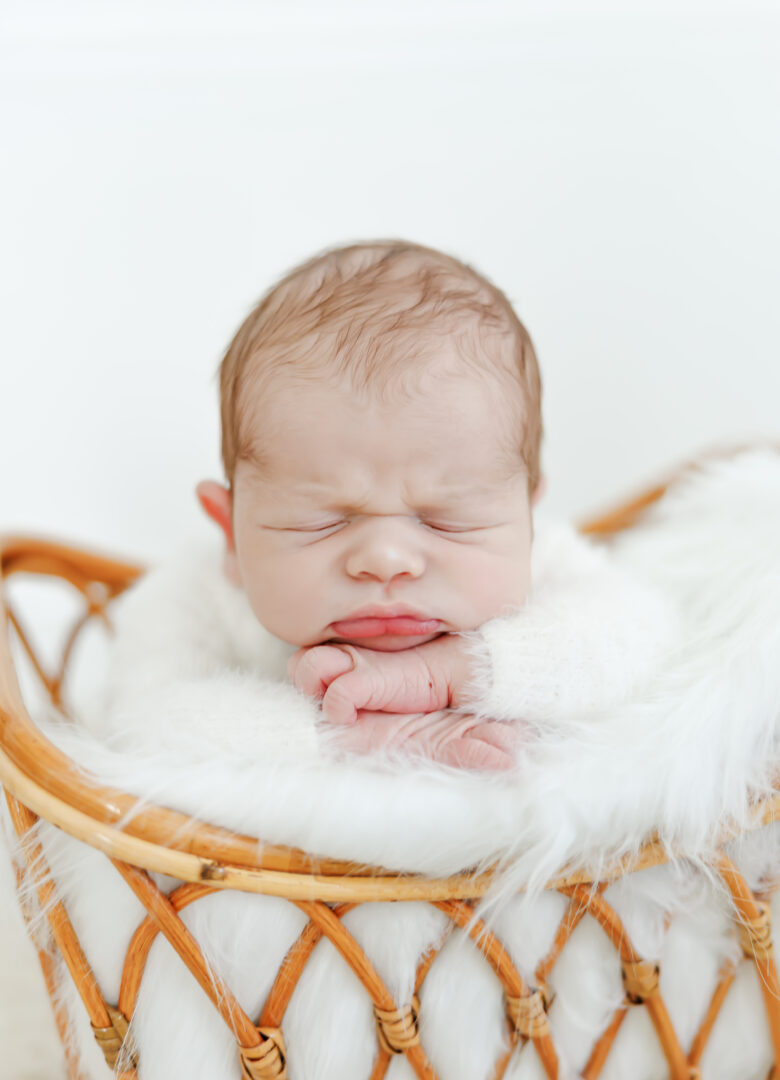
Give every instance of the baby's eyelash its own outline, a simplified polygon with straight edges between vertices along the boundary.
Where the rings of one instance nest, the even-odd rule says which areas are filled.
[[[458,533],[474,531],[476,527],[472,526],[460,527],[456,527],[440,525],[428,522],[420,522],[426,527],[438,532],[451,533]],[[335,527],[347,523],[343,521],[335,521],[322,526],[293,528],[289,531],[315,533],[324,532]]]

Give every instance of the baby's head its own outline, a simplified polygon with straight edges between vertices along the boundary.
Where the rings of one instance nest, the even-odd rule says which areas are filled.
[[[238,330],[220,366],[222,453],[228,486],[205,480],[197,489],[201,504],[226,535],[226,575],[244,590],[259,623],[279,638],[298,647],[334,641],[391,652],[421,644],[445,632],[470,629],[524,602],[529,587],[532,532],[531,505],[540,494],[541,386],[533,344],[505,296],[472,268],[434,250],[401,241],[379,241],[329,250],[294,269],[267,293]],[[427,625],[369,623],[333,626],[373,609],[429,621]]]

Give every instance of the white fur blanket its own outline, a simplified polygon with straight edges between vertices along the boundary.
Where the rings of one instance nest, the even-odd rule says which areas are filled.
[[[324,855],[440,875],[503,857],[509,869],[483,907],[520,969],[529,974],[549,946],[565,901],[556,894],[540,893],[542,885],[569,861],[598,870],[606,860],[635,851],[652,830],[673,847],[704,859],[722,823],[748,826],[752,799],[768,791],[779,766],[776,738],[780,707],[780,456],[767,449],[709,465],[679,481],[636,527],[611,543],[614,558],[673,596],[684,616],[683,641],[639,699],[593,718],[573,720],[531,744],[519,777],[487,777],[422,765],[400,770],[361,763],[258,764],[227,757],[223,760],[116,754],[83,733],[42,721],[52,740],[104,781],[231,828]],[[657,867],[613,885],[607,893],[642,955],[662,962],[662,989],[684,1047],[700,1022],[723,957],[734,953],[724,897],[694,875]],[[141,1080],[181,1077],[233,1080],[240,1075],[232,1037],[165,941],[152,949],[133,1027],[141,1056]],[[298,986],[284,1021],[291,1080],[350,1080],[369,1076],[375,1046],[374,1023],[365,994],[327,942],[322,942]],[[500,989],[474,948],[455,939],[443,948],[423,986],[421,1034],[427,1053],[444,1080],[487,1078],[506,1038]],[[188,908],[185,919],[250,1016],[258,1013],[280,961],[305,922],[302,914],[282,900],[222,893]],[[116,1001],[122,954],[142,912],[105,858],[50,830],[43,833],[56,881],[108,1000]],[[616,954],[588,919],[579,927],[549,980],[558,993],[549,1018],[563,1057],[563,1075],[575,1076],[623,994]],[[345,920],[400,1003],[409,1000],[415,960],[441,933],[445,917],[422,904],[374,904],[353,911]],[[771,1056],[755,976],[746,969],[732,990],[704,1059],[706,1077],[740,1080],[764,1076]],[[667,1073],[642,1009],[624,1024],[603,1078],[649,1080]],[[771,826],[732,849],[753,884],[780,871],[776,830]],[[506,1075],[516,1079],[543,1075],[531,1045],[515,1057]],[[87,1034],[86,1067],[94,1078],[108,1075]],[[391,1080],[414,1075],[400,1058],[391,1064]],[[333,1039],[333,1031],[352,1032],[350,1040]],[[663,913],[676,915],[667,933]]]

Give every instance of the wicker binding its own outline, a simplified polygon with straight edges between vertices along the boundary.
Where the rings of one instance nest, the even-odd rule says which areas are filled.
[[[598,1077],[630,1007],[646,1008],[674,1080],[694,1080],[712,1027],[735,978],[735,965],[724,966],[699,1030],[688,1048],[682,1046],[659,989],[659,967],[638,955],[619,918],[602,895],[607,884],[622,875],[666,861],[665,851],[651,838],[635,861],[619,864],[599,883],[575,871],[548,884],[569,899],[549,952],[538,965],[532,986],[522,977],[499,939],[472,919],[475,901],[487,891],[491,873],[432,879],[315,857],[298,850],[257,844],[256,839],[192,820],[168,808],[145,805],[121,830],[117,823],[135,803],[133,795],[106,787],[86,776],[34,727],[23,701],[10,651],[10,634],[15,634],[51,701],[62,706],[62,688],[74,642],[90,619],[109,621],[111,600],[143,573],[141,567],[41,539],[7,538],[0,544],[2,583],[13,574],[43,575],[67,581],[83,598],[83,610],[66,639],[60,666],[53,674],[44,669],[27,631],[2,590],[0,609],[7,632],[0,637],[0,776],[15,831],[22,838],[40,817],[105,853],[149,913],[135,931],[126,955],[118,1002],[106,1002],[62,903],[55,902],[40,846],[26,843],[27,869],[46,908],[54,942],[77,988],[109,1066],[118,1061],[122,1080],[136,1079],[138,1063],[131,1045],[123,1046],[150,949],[158,933],[165,936],[237,1038],[237,1060],[245,1080],[283,1080],[288,1077],[282,1025],[287,1006],[316,943],[325,935],[354,971],[373,1003],[378,1047],[369,1080],[383,1078],[393,1055],[404,1054],[419,1080],[438,1080],[419,1037],[419,991],[443,941],[420,958],[411,1002],[396,1002],[366,955],[342,923],[342,917],[359,903],[383,900],[427,900],[448,917],[450,929],[468,929],[505,993],[508,1051],[495,1063],[494,1080],[501,1079],[516,1048],[531,1039],[548,1079],[558,1077],[558,1056],[547,1016],[550,1000],[547,979],[572,933],[583,917],[599,922],[620,957],[626,997],[595,1044],[582,1076],[587,1080]],[[214,983],[198,944],[178,914],[216,889],[235,889],[284,897],[304,911],[309,921],[283,962],[259,1017],[248,1017],[226,985]],[[776,1066],[780,1059],[780,988],[772,948],[768,894],[754,895],[735,866],[721,853],[714,866],[732,897],[735,932],[747,963],[754,965],[765,1007]],[[582,532],[607,536],[632,525],[664,492],[679,471],[616,510],[582,526]],[[40,948],[39,959],[50,994],[54,986],[55,955]],[[166,896],[151,879],[150,870],[170,875],[184,882]],[[780,794],[762,805],[757,826],[780,818]],[[55,1018],[64,1043],[66,1019],[54,998]],[[83,1080],[78,1063],[68,1056],[69,1080]]]

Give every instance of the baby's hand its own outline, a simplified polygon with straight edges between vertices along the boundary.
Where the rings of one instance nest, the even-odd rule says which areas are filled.
[[[469,679],[470,667],[461,638],[446,634],[422,645],[397,652],[382,652],[346,644],[309,646],[298,650],[288,661],[288,674],[295,687],[307,695],[322,698],[322,710],[328,720],[337,724],[355,724],[359,710],[382,711],[398,713],[429,713],[461,704],[463,689]]]
[[[456,767],[489,771],[505,771],[515,767],[521,746],[525,741],[526,724],[487,720],[477,721],[475,717],[446,709],[427,714],[398,714],[360,710],[356,723],[349,726],[325,726],[325,740],[335,749],[349,753],[362,754],[385,750],[400,751],[404,756],[417,757]]]

